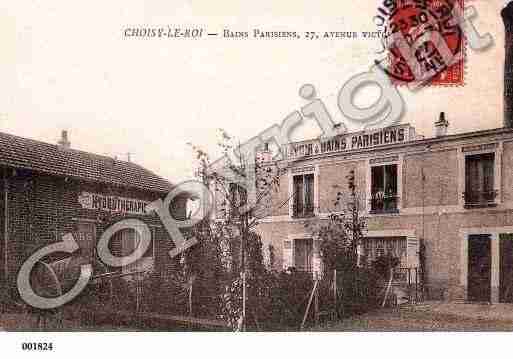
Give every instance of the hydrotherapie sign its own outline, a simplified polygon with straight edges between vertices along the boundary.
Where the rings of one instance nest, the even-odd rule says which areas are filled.
[[[409,125],[401,125],[369,131],[363,131],[350,134],[340,135],[324,140],[317,139],[289,144],[286,148],[286,153],[288,159],[293,158],[344,151],[360,150],[385,145],[389,145],[408,142],[415,139],[415,129]]]
[[[132,214],[140,214],[138,215],[146,214],[145,207],[150,203],[145,201],[115,196],[108,196],[100,194],[87,192],[82,192],[79,196],[78,201],[83,208],[113,212],[118,212]]]

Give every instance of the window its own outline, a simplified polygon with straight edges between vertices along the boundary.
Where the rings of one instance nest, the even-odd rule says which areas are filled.
[[[310,237],[310,239],[298,239],[294,240],[294,265],[296,270],[304,272],[312,272],[313,266],[312,264],[313,260],[313,241]]]
[[[238,207],[244,205],[246,202],[247,192],[245,188],[240,185],[236,183],[230,183],[229,186],[229,191],[230,201],[231,205]]]
[[[131,254],[137,249],[140,243],[140,237],[139,232],[132,228],[125,228],[115,233],[110,241],[109,248],[111,252],[114,256],[121,257],[129,256]],[[152,235],[149,246],[141,258],[153,258],[153,231],[151,231]],[[118,267],[116,268],[111,268],[112,271],[122,271],[123,267]]]
[[[371,168],[371,212],[377,213],[384,212],[392,212],[397,211],[398,194],[397,193],[397,164],[389,164],[391,165],[375,166]]]
[[[465,190],[464,194],[465,206],[467,208],[495,205],[495,200],[497,193],[494,189],[494,167],[495,153],[485,153],[487,154],[470,155],[465,157]]]
[[[73,234],[74,239],[78,243],[80,252],[80,264],[89,264],[93,258],[94,253],[96,244],[96,237],[95,235],[96,231],[94,223],[81,222],[76,224],[76,229]]]
[[[306,174],[304,175],[297,175],[293,177],[293,194],[294,198],[293,205],[293,217],[298,218],[314,216],[314,174]]]
[[[247,192],[245,188],[240,185],[236,183],[230,183],[229,186],[228,199],[227,203],[228,207],[227,214],[230,215],[238,215],[238,208],[246,204],[247,198]]]
[[[363,247],[364,251],[363,256],[369,265],[370,264],[375,261],[378,257],[388,255],[395,257],[400,260],[400,267],[406,267],[407,237],[367,237],[363,239]]]

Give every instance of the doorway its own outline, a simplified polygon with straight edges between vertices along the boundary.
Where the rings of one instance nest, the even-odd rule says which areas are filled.
[[[468,300],[476,302],[491,302],[491,236],[488,234],[480,234],[478,235],[470,235],[468,239]]]
[[[499,234],[500,265],[499,286],[499,302],[506,303],[513,303],[513,234]]]

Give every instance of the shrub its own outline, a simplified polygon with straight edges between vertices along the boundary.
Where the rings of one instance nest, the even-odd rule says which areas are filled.
[[[398,258],[388,254],[386,255],[382,255],[376,258],[376,260],[372,263],[372,267],[376,274],[380,276],[383,280],[388,280],[390,275],[390,270],[398,266],[400,262]]]

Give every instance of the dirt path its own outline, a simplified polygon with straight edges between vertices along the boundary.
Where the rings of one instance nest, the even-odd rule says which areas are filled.
[[[429,306],[422,306],[418,307],[388,308],[378,310],[359,316],[347,319],[341,322],[328,324],[315,329],[322,331],[513,331],[513,321],[509,319],[487,318],[473,318],[466,316],[455,314],[441,313],[437,311],[431,310]]]

